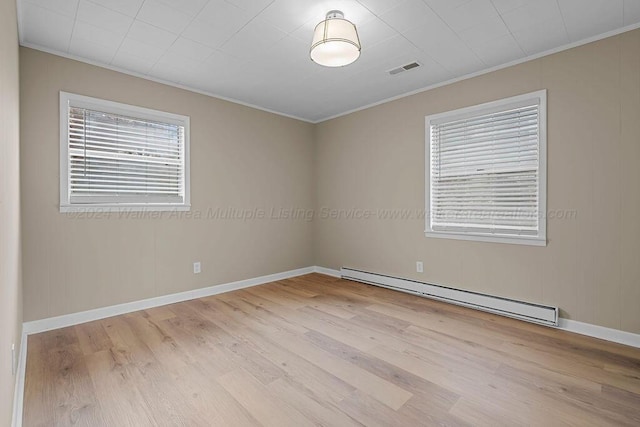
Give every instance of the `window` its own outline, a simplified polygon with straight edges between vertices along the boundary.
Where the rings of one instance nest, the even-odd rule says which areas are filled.
[[[60,211],[66,212],[90,209],[102,209],[110,211],[133,210],[189,210],[189,117],[182,116],[68,93],[60,92],[61,175],[60,180]]]
[[[427,187],[426,207],[427,211],[426,236],[433,237],[539,245],[546,245],[546,90],[538,92],[426,117]]]

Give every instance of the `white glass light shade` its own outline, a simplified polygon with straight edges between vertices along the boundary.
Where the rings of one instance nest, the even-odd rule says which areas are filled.
[[[338,67],[347,65],[352,63],[359,58],[361,48],[360,43],[355,25],[349,21],[343,18],[342,12],[336,11],[332,11],[327,14],[326,19],[317,25],[314,32],[310,54],[311,59],[318,64],[329,67]]]

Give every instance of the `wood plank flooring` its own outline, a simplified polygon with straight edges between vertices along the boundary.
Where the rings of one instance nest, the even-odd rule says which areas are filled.
[[[640,425],[640,350],[358,283],[313,274],[244,290],[119,316],[29,337],[24,406],[24,426],[340,426],[517,425],[572,426]]]

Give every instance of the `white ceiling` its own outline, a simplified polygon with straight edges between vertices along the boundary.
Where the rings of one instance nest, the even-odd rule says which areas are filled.
[[[608,32],[640,23],[640,0],[18,0],[21,44],[168,82],[306,120],[316,122],[399,95],[531,56]],[[340,9],[358,28],[363,49],[360,59],[350,66],[338,69],[325,68],[313,63],[307,56],[313,29],[330,9]],[[421,62],[422,67],[390,77],[386,71],[413,61]]]

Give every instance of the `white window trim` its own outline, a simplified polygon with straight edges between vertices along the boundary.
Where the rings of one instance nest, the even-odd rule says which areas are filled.
[[[455,110],[431,115],[425,117],[425,207],[426,214],[425,237],[461,240],[539,246],[547,246],[546,230],[547,194],[547,89],[538,91]],[[432,123],[445,119],[449,121],[503,110],[513,105],[537,99],[539,103],[539,184],[538,193],[539,231],[538,236],[519,236],[465,232],[443,232],[431,230],[431,202],[430,198],[431,188],[431,136],[430,128]]]
[[[147,212],[166,211],[190,211],[190,117],[116,102],[60,91],[60,204],[59,208],[61,213],[72,212],[104,212],[143,211]],[[70,204],[70,184],[68,138],[68,121],[69,117],[68,110],[69,105],[110,113],[131,116],[138,118],[152,120],[184,126],[184,201],[180,203],[169,204],[165,203],[120,203],[98,204]]]

